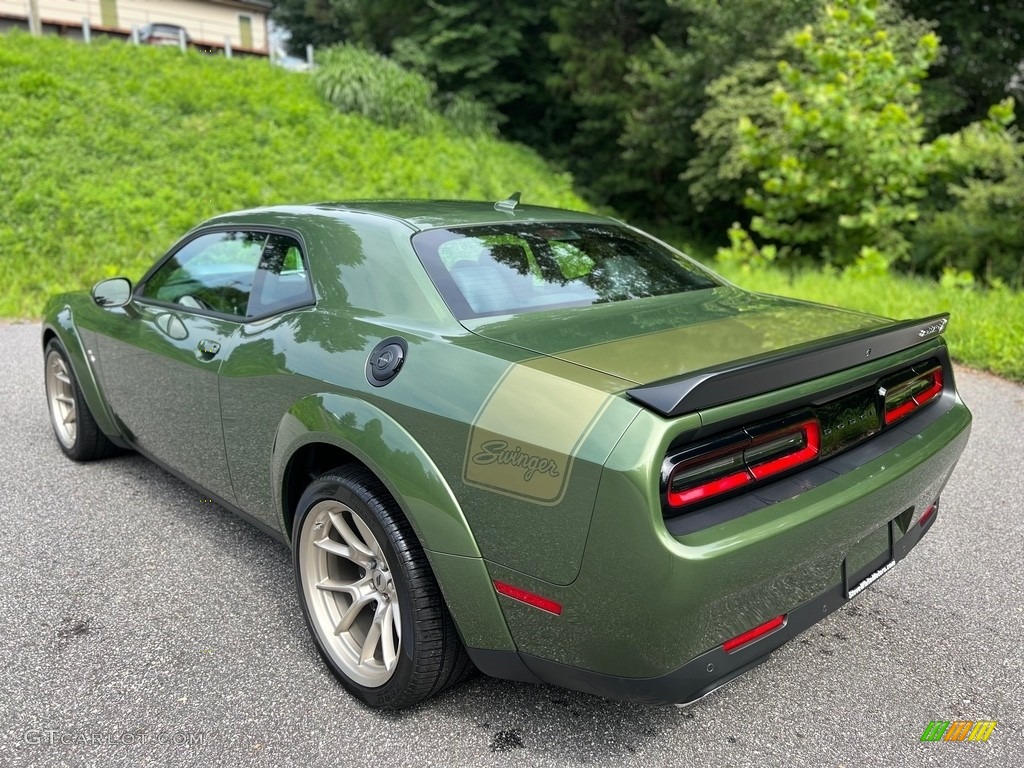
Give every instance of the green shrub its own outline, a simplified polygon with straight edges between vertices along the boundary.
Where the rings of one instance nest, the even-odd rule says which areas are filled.
[[[480,135],[497,136],[501,116],[482,102],[460,94],[454,94],[449,97],[443,108],[443,114],[453,129],[459,133],[467,136]]]
[[[909,56],[902,55],[892,35],[877,22],[875,0],[835,0],[814,24],[789,36],[798,59],[778,62],[779,80],[772,98],[779,123],[766,130],[747,117],[741,118],[739,127],[740,155],[759,173],[760,185],[750,189],[744,202],[755,214],[750,227],[764,237],[822,257],[829,263],[843,266],[853,263],[864,247],[878,247],[892,259],[904,257],[910,248],[901,230],[918,217],[917,200],[925,195],[924,183],[929,169],[930,152],[923,143],[923,120],[916,101],[920,83],[938,52],[938,40],[931,32],[921,37]]]
[[[989,119],[969,126],[956,134],[945,137],[935,144],[944,154],[946,168],[933,198],[933,206],[923,217],[914,234],[914,266],[929,273],[966,272],[991,283],[1001,281],[1018,288],[1024,287],[1024,181],[1024,146],[1017,131],[1008,127],[1014,119],[1012,99],[991,108]]]
[[[892,266],[937,277],[946,269],[966,271],[991,283],[1000,280],[1012,286],[1024,286],[1024,149],[1014,128],[1012,99],[993,107],[988,118],[926,143],[919,88],[939,50],[939,41],[924,23],[904,17],[890,0],[831,0],[811,25],[791,33],[773,51],[778,60],[774,75],[760,62],[742,62],[708,88],[711,106],[693,125],[703,148],[686,173],[695,202],[706,207],[714,202],[742,200],[752,214],[748,228],[758,239],[733,240],[722,256],[749,265],[763,259],[766,247],[774,247],[773,261],[785,265],[825,264],[851,270],[851,274],[884,274]]]
[[[351,45],[343,44],[328,49],[319,55],[319,64],[313,75],[314,84],[323,98],[345,113],[359,115],[391,128],[405,128],[420,132],[425,130],[446,128],[466,136],[496,135],[500,116],[490,107],[463,94],[437,94],[435,85],[422,74],[406,69],[391,58]]]
[[[416,130],[423,130],[437,124],[438,116],[434,108],[434,85],[423,76],[407,70],[389,58],[351,45],[344,44],[329,48],[318,55],[318,64],[313,73],[313,81],[320,94],[342,112],[364,116],[382,125],[393,128],[406,127]]]

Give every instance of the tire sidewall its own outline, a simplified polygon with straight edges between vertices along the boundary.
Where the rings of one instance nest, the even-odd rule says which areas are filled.
[[[398,551],[387,527],[388,521],[379,520],[374,506],[369,505],[351,486],[355,484],[341,477],[327,476],[315,480],[305,491],[299,501],[292,531],[294,575],[298,594],[304,617],[320,656],[347,690],[368,705],[381,708],[403,706],[399,701],[407,688],[415,668],[414,660],[417,642],[416,632],[417,628],[407,572],[407,561]],[[353,681],[333,658],[321,640],[320,628],[316,626],[303,585],[300,560],[305,523],[316,504],[326,500],[336,500],[346,505],[366,523],[382,548],[395,584],[402,624],[398,663],[390,679],[380,687],[368,687]]]

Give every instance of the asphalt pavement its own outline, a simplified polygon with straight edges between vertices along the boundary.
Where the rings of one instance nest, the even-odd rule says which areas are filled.
[[[904,561],[850,604],[786,645],[761,666],[688,709],[625,704],[545,686],[510,683],[479,676],[410,712],[381,714],[359,705],[336,683],[315,653],[299,611],[288,550],[135,454],[85,465],[65,460],[53,438],[45,410],[39,326],[26,324],[0,328],[0,766],[337,766],[842,766],[1024,766],[1024,388],[982,373],[958,370],[958,387],[976,417],[971,441],[943,496],[941,512],[930,533]],[[934,720],[989,720],[998,722],[987,742],[921,742],[922,732]]]

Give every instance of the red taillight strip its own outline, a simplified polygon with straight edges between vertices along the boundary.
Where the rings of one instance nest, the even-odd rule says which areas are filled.
[[[672,507],[681,507],[701,502],[788,471],[815,460],[820,452],[820,426],[817,419],[811,418],[798,423],[756,438],[751,442],[738,444],[726,453],[720,453],[707,460],[707,464],[722,460],[723,456],[733,455],[741,459],[732,465],[743,463],[743,468],[690,487],[677,490],[672,489],[673,474],[669,476],[667,487],[667,500]],[[802,445],[792,452],[756,463],[750,463],[750,455],[776,441],[784,440],[788,436],[802,436]],[[687,472],[692,472],[701,465],[691,460],[680,464],[675,469],[682,469]]]
[[[772,619],[729,640],[725,641],[722,645],[722,649],[727,653],[731,653],[745,646],[785,625],[787,615],[783,614]]]
[[[918,381],[928,382],[928,388],[890,410],[886,405],[884,419],[887,426],[901,419],[937,397],[943,391],[943,377],[941,368],[937,367],[903,384],[899,385],[898,389],[910,389]]]
[[[560,615],[562,611],[561,604],[549,599],[506,583],[494,579],[493,584],[498,593],[532,606],[556,615]]]
[[[805,441],[804,447],[797,451],[750,467],[751,472],[756,480],[762,480],[797,467],[816,458],[820,449],[820,427],[817,419],[810,419],[797,425],[794,429],[786,430],[787,433],[798,430],[803,433]]]
[[[754,479],[747,469],[703,484],[695,487],[678,491],[669,491],[668,495],[669,503],[674,506],[682,506],[698,502],[730,491],[748,484]]]
[[[923,527],[936,511],[937,503],[928,507],[922,514],[918,522],[919,526]]]

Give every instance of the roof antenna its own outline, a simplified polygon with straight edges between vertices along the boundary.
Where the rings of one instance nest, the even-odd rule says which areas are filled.
[[[503,212],[513,213],[521,198],[521,192],[516,191],[507,199],[496,202],[494,205],[495,210]]]

